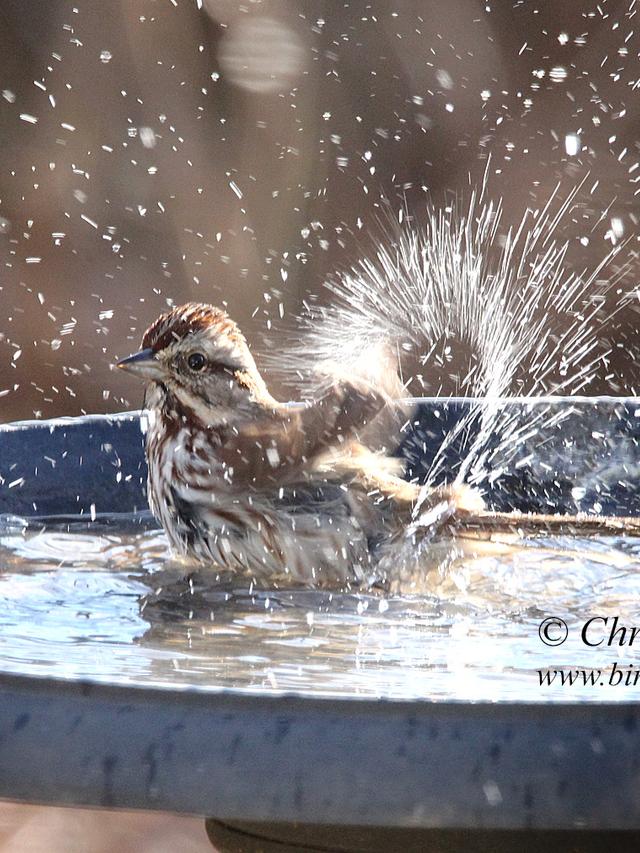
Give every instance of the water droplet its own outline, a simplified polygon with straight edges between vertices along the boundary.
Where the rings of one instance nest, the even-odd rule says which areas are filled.
[[[613,217],[611,220],[611,229],[616,238],[621,238],[624,233],[624,225],[623,220],[619,217]]]
[[[139,127],[139,137],[141,142],[144,147],[150,149],[155,147],[157,142],[156,137],[155,131],[150,127]]]
[[[443,69],[438,69],[436,72],[436,78],[439,84],[443,88],[448,90],[453,88],[454,82],[449,72]]]
[[[580,150],[581,146],[581,140],[579,136],[574,133],[565,135],[565,148],[567,155],[571,156],[575,156]]]
[[[554,66],[550,71],[550,77],[552,81],[557,83],[566,80],[568,72],[566,68],[562,66]]]
[[[220,45],[219,60],[225,75],[233,84],[250,91],[260,93],[275,92],[291,85],[303,72],[306,62],[305,46],[295,31],[283,21],[261,16],[244,18],[240,15],[229,28]]]

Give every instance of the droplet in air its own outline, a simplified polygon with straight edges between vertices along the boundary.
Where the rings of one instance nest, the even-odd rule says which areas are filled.
[[[619,217],[613,217],[611,220],[611,229],[615,237],[619,239],[623,236],[624,232],[624,225],[623,220]]]
[[[250,91],[258,93],[275,92],[291,85],[303,72],[306,62],[305,46],[295,30],[284,21],[262,16],[245,17],[239,16],[230,26],[220,45],[219,60],[226,78],[233,84]]]
[[[454,82],[449,72],[444,69],[438,69],[436,72],[436,78],[439,84],[443,88],[448,90],[453,88]]]
[[[549,74],[552,81],[557,83],[562,82],[567,78],[567,69],[562,66],[555,66],[550,70]]]
[[[575,156],[580,151],[581,147],[581,140],[579,136],[574,133],[570,133],[565,136],[565,149],[568,156]]]
[[[141,142],[144,147],[150,149],[155,147],[157,142],[156,137],[155,131],[150,127],[139,127],[139,137]]]

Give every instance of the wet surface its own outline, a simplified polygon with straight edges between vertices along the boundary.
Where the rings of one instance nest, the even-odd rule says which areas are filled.
[[[106,683],[208,691],[293,692],[300,695],[474,701],[631,701],[640,693],[640,679],[609,685],[612,666],[634,668],[637,654],[628,634],[620,647],[620,632],[609,646],[609,631],[617,615],[619,626],[633,627],[640,590],[640,540],[618,537],[591,539],[552,537],[523,540],[503,535],[498,541],[442,543],[408,593],[291,589],[265,590],[252,587],[249,580],[219,577],[213,570],[189,575],[189,568],[171,559],[162,532],[128,525],[124,519],[54,528],[5,517],[0,528],[0,671]],[[601,669],[597,684],[540,686],[538,669]],[[539,640],[538,625],[549,616],[564,618],[570,632],[565,644],[551,648]],[[598,646],[587,647],[580,636],[584,622],[593,617],[609,618],[609,623],[595,622],[588,636]]]

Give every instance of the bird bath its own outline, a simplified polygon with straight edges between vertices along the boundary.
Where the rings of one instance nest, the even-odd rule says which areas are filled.
[[[443,570],[431,570],[428,583],[398,593],[254,588],[246,581],[185,576],[184,568],[172,560],[146,506],[143,440],[139,413],[6,425],[0,431],[0,797],[35,802],[165,810],[215,816],[208,829],[223,849],[252,849],[302,849],[321,840],[320,849],[379,849],[391,850],[396,849],[473,849],[473,837],[494,849],[535,838],[565,845],[569,830],[611,846],[611,834],[640,830],[640,801],[636,795],[640,757],[640,675],[631,636],[640,595],[640,541],[631,537],[503,536],[458,548]],[[628,516],[640,513],[640,400],[612,398],[551,398],[505,402],[524,434],[515,452],[493,454],[486,466],[496,468],[484,485],[488,502],[495,509]],[[424,400],[400,450],[416,476],[424,475],[442,442],[469,409],[469,400]],[[593,683],[539,682],[554,671],[599,671]],[[465,434],[450,444],[443,471],[454,470]],[[567,623],[567,642],[558,643],[563,623]]]

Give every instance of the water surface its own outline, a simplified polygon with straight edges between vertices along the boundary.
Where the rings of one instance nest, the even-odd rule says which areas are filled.
[[[579,639],[581,626],[589,617],[619,617],[619,626],[640,623],[640,540],[620,537],[593,539],[563,537],[459,543],[443,567],[426,566],[418,585],[403,593],[253,588],[248,580],[216,577],[214,570],[189,576],[186,567],[170,557],[161,531],[136,527],[124,520],[55,528],[4,517],[0,529],[0,671],[111,683],[216,691],[225,688],[247,691],[289,692],[310,695],[438,700],[541,701],[634,701],[640,696],[640,685],[607,685],[612,665],[640,667],[640,638],[634,646],[606,645],[606,631],[592,632],[592,639],[605,638],[601,646],[589,648]],[[539,669],[601,668],[604,685],[540,686]],[[569,637],[562,646],[548,647],[539,640],[538,625],[549,616],[560,616],[568,623]],[[438,559],[451,547],[440,543]]]

